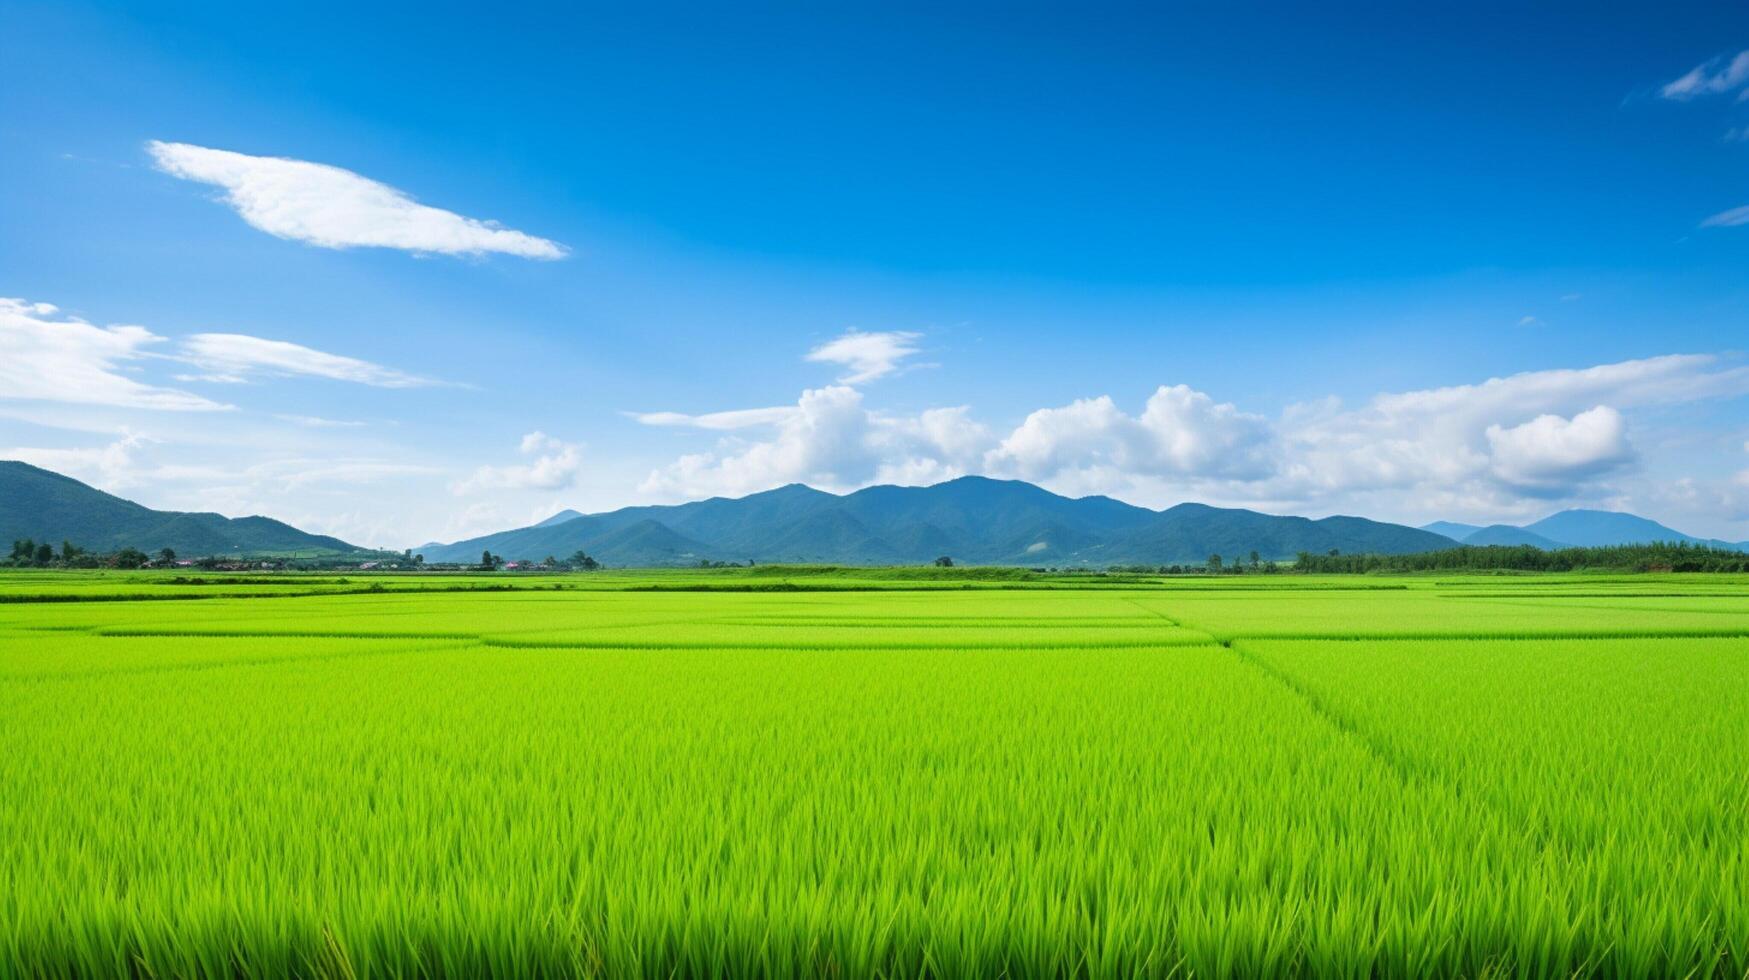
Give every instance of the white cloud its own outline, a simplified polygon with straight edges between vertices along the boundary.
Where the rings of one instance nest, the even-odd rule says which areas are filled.
[[[1165,475],[1220,479],[1256,479],[1271,471],[1269,423],[1263,417],[1241,412],[1232,404],[1216,403],[1209,396],[1183,385],[1159,387],[1138,417],[1122,412],[1109,396],[1079,400],[1065,407],[1036,410],[985,459],[988,470],[1034,479],[1058,477],[1066,470],[1109,469],[1129,474],[1151,476]]]
[[[110,443],[94,446],[0,449],[0,458],[17,459],[74,477],[110,492],[193,483],[205,499],[225,505],[225,512],[235,515],[268,511],[257,503],[263,496],[306,490],[336,491],[402,477],[437,475],[441,470],[428,465],[368,456],[275,454],[246,464],[235,462],[235,449],[227,446],[227,456],[206,461],[166,458],[172,446],[165,438],[129,431]],[[175,457],[182,457],[190,447],[184,443]]]
[[[1749,393],[1749,366],[1725,367],[1715,354],[1674,354],[1578,369],[1559,369],[1525,372],[1474,384],[1377,396],[1372,405],[1382,413],[1412,413],[1546,411],[1572,406],[1576,402],[1595,402],[1606,398],[1618,405],[1672,403],[1711,397]]]
[[[1710,216],[1701,222],[1701,227],[1734,227],[1749,224],[1749,204],[1727,210]]]
[[[174,176],[223,188],[226,202],[251,226],[275,236],[329,248],[361,246],[396,248],[414,252],[474,255],[493,252],[538,259],[559,259],[567,250],[558,243],[419,203],[401,191],[339,167],[288,158],[257,156],[181,143],[151,141],[145,145],[159,170]]]
[[[181,357],[207,372],[186,379],[235,383],[245,382],[250,374],[259,373],[282,376],[297,375],[327,378],[381,387],[400,388],[430,385],[436,382],[362,360],[324,352],[293,343],[238,334],[204,333],[189,336],[181,342]]]
[[[109,444],[91,447],[53,448],[16,447],[0,451],[0,458],[18,460],[105,488],[122,488],[137,482],[135,453],[154,441],[138,433],[128,433]]]
[[[840,384],[856,385],[871,381],[894,372],[904,359],[919,352],[914,343],[921,336],[917,333],[900,331],[882,332],[865,332],[850,330],[838,338],[814,348],[805,356],[808,361],[840,364],[849,368],[851,372],[836,379]]]
[[[1523,327],[1539,325],[1541,321],[1535,315],[1524,315],[1518,321],[1518,326]]]
[[[325,429],[346,428],[358,428],[366,426],[367,422],[350,420],[336,420],[313,416],[293,414],[275,414],[273,418],[307,428]]]
[[[1727,93],[1749,84],[1749,49],[1737,54],[1727,62],[1723,57],[1715,58],[1696,66],[1679,78],[1664,85],[1660,91],[1663,98],[1675,100],[1686,100],[1702,96]]]
[[[0,397],[141,409],[188,411],[222,410],[229,407],[188,392],[146,384],[120,373],[124,364],[147,356],[149,349],[165,339],[142,327],[130,325],[99,327],[75,317],[65,315],[52,305],[0,297]]]
[[[1587,368],[1528,372],[1474,384],[1383,394],[1352,410],[1333,399],[1295,406],[1271,420],[1182,385],[1160,387],[1137,415],[1125,411],[1108,395],[1032,412],[1005,434],[994,434],[963,407],[934,409],[914,415],[892,415],[868,408],[860,391],[843,385],[805,391],[795,407],[771,411],[770,433],[751,438],[728,436],[709,451],[688,454],[650,473],[641,490],[662,499],[751,493],[794,481],[842,491],[876,483],[925,484],[970,473],[1024,478],[1070,494],[1105,493],[1160,505],[1188,499],[1282,510],[1521,513],[1556,495],[1599,493],[1636,458],[1628,436],[1631,410],[1749,393],[1749,368],[1711,355],[1672,355]]]
[[[718,431],[777,424],[791,418],[798,410],[793,406],[779,406],[775,407],[731,410],[695,415],[672,412],[628,413],[630,417],[644,425],[668,427],[687,427]]]
[[[931,409],[913,417],[891,417],[867,410],[860,392],[843,384],[804,391],[795,407],[777,423],[773,437],[759,441],[728,440],[710,452],[689,454],[649,475],[640,488],[643,493],[671,499],[723,494],[741,495],[797,481],[832,489],[849,489],[875,482],[934,482],[967,473],[991,442],[986,429],[971,420],[965,407]]]
[[[452,489],[458,496],[485,490],[555,490],[573,486],[582,466],[581,447],[536,431],[524,435],[518,448],[522,455],[534,457],[529,463],[501,466],[480,466],[467,478],[454,484]]]
[[[271,482],[284,491],[309,486],[346,486],[376,484],[396,477],[437,475],[441,470],[433,466],[370,458],[341,457],[312,459],[279,459],[249,468],[245,475],[256,482]]]
[[[1568,418],[1549,413],[1510,428],[1496,424],[1488,426],[1485,433],[1490,449],[1492,471],[1507,483],[1534,490],[1566,490],[1579,481],[1619,467],[1633,460],[1634,452],[1627,439],[1624,420],[1619,412],[1608,406],[1598,406]]]
[[[1349,494],[1393,490],[1412,496],[1437,492],[1497,503],[1520,492],[1503,474],[1530,476],[1538,472],[1531,435],[1548,428],[1526,430],[1522,437],[1504,436],[1498,448],[1488,435],[1492,427],[1504,432],[1549,415],[1571,417],[1608,404],[1610,413],[1638,406],[1670,404],[1749,393],[1749,368],[1725,365],[1712,355],[1669,355],[1588,368],[1528,372],[1477,384],[1380,395],[1363,408],[1345,411],[1336,403],[1298,406],[1286,413],[1279,426],[1287,462],[1277,483],[1278,492],[1303,499],[1334,499]],[[1574,435],[1607,433],[1606,415],[1594,415]],[[1550,479],[1561,468],[1562,458],[1553,455],[1547,465]],[[1506,451],[1507,459],[1496,467],[1496,448]],[[1558,447],[1546,442],[1542,449],[1552,452]]]

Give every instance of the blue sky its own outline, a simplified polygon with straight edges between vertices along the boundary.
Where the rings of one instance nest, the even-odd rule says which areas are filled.
[[[305,6],[257,19],[203,3],[159,8],[0,2],[0,272],[0,383],[0,455],[39,462],[154,506],[268,514],[364,543],[400,546],[526,523],[564,505],[586,510],[807,482],[832,489],[985,473],[1160,506],[1188,499],[1315,515],[1343,512],[1409,522],[1530,520],[1567,505],[1632,509],[1691,532],[1749,539],[1749,212],[1749,16],[1744,5],[1506,5],[1094,7],[819,5],[724,10],[620,5],[481,15],[467,7]]]

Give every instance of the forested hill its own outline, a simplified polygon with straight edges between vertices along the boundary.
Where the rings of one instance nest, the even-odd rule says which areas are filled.
[[[584,515],[447,544],[431,544],[419,549],[429,561],[476,562],[487,551],[509,560],[563,558],[581,550],[609,564],[621,566],[693,564],[699,561],[818,562],[861,565],[924,563],[945,555],[961,563],[1040,566],[1202,563],[1215,553],[1233,559],[1284,559],[1300,551],[1357,551],[1393,554],[1451,547],[1450,537],[1350,516],[1316,520],[1186,503],[1160,512],[1099,496],[1070,499],[1025,482],[967,477],[927,487],[877,486],[840,496],[797,484],[737,499],[717,498],[680,505],[632,507],[602,514]]]
[[[104,492],[69,477],[16,461],[0,461],[0,541],[9,542],[28,538],[58,546],[65,540],[87,551],[110,552],[129,547],[151,552],[168,547],[181,556],[274,555],[317,556],[361,552],[365,550],[333,537],[311,534],[267,517],[228,518],[215,513],[158,511]]]

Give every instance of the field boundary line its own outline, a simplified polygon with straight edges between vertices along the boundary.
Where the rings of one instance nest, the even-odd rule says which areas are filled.
[[[1537,633],[1497,631],[1493,632],[1421,631],[1387,632],[1368,634],[1355,633],[1267,632],[1233,634],[1220,641],[1224,644],[1244,640],[1310,640],[1334,642],[1374,642],[1404,640],[1451,640],[1527,641],[1610,639],[1685,639],[1708,638],[1724,639],[1749,638],[1749,629],[1719,629],[1699,627],[1687,631],[1679,628],[1650,631],[1610,630],[1566,630]]]
[[[1220,642],[1220,646],[1232,652],[1236,660],[1266,676],[1298,699],[1319,719],[1360,746],[1403,784],[1429,781],[1425,767],[1386,746],[1357,722],[1335,709],[1321,696],[1275,665],[1239,645],[1239,638]]]
[[[48,683],[99,678],[224,669],[236,667],[250,668],[286,664],[315,663],[437,651],[464,650],[479,643],[460,639],[448,639],[424,648],[411,648],[403,646],[393,650],[365,650],[277,657],[242,658],[220,661],[150,665],[103,669],[11,674],[0,674],[7,682]]]

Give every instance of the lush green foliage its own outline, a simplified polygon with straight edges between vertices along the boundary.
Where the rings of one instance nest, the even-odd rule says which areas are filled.
[[[1297,570],[1319,574],[1376,572],[1509,570],[1545,572],[1566,572],[1585,569],[1697,572],[1749,572],[1749,551],[1680,542],[1588,547],[1571,547],[1548,550],[1532,545],[1467,546],[1412,554],[1299,554],[1294,565]]]
[[[0,677],[0,976],[1248,976],[1744,976],[1749,952],[1749,579],[1716,575],[1365,579],[1292,575],[1160,580],[937,568],[856,572],[826,568],[647,574],[179,577],[146,573],[0,575]]]

